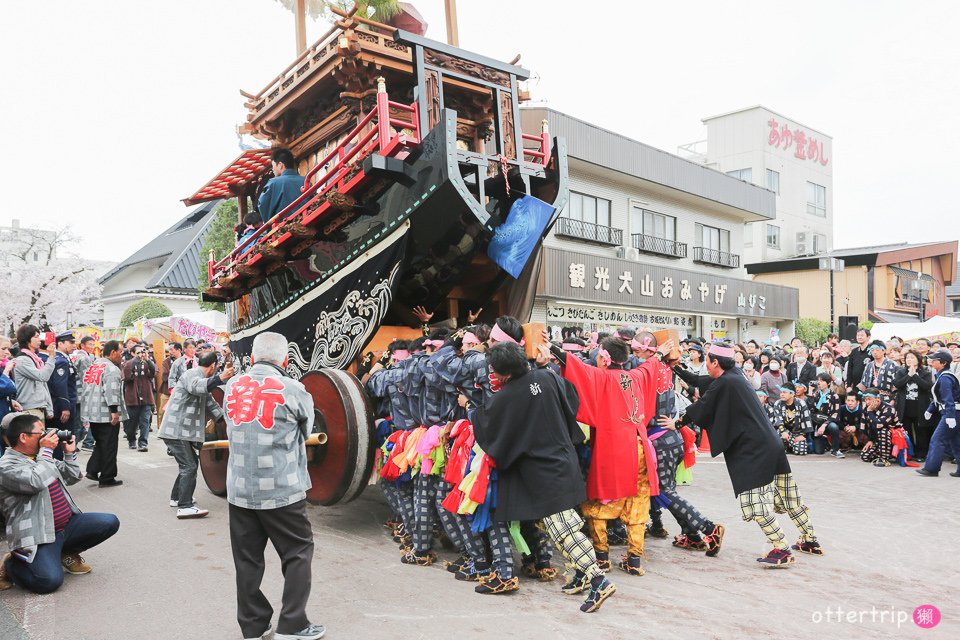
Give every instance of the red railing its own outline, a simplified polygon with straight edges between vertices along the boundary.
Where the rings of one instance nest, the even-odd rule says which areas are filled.
[[[409,145],[419,144],[420,138],[418,104],[407,105],[390,101],[382,77],[379,81],[376,105],[354,128],[347,136],[306,174],[303,190],[300,196],[275,215],[219,262],[208,261],[208,277],[213,284],[215,276],[233,270],[253,247],[278,235],[290,220],[317,199],[335,188],[343,188],[351,160],[364,158],[376,151],[385,155],[394,155]],[[406,120],[391,116],[390,109],[410,113],[410,119]],[[327,170],[323,168],[335,159],[335,164]],[[322,171],[322,175],[311,184],[312,179]],[[403,134],[402,129],[411,130],[411,135]],[[362,133],[371,123],[375,125],[366,132]],[[396,133],[391,134],[391,126],[396,127]]]
[[[550,153],[549,133],[546,130],[546,125],[544,125],[544,131],[538,136],[527,134],[521,134],[522,141],[530,141],[537,142],[538,146],[534,148],[523,148],[523,152],[524,156],[532,156],[532,162],[546,166]]]

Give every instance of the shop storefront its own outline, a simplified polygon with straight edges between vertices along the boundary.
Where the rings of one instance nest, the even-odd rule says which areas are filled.
[[[792,337],[799,306],[798,289],[635,261],[546,247],[532,319],[552,327],[579,326],[591,330],[610,330],[624,326],[658,329],[673,328],[683,337],[690,336],[738,341],[753,339],[763,343]]]

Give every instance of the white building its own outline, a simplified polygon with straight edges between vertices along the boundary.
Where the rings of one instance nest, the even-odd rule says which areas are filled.
[[[195,208],[175,224],[107,273],[99,281],[102,286],[103,328],[117,328],[124,311],[132,304],[142,299],[153,298],[166,305],[175,316],[200,312],[198,286],[199,264],[206,264],[206,257],[199,254],[214,217],[218,200],[205,203]]]
[[[547,120],[551,134],[564,138],[568,148],[570,200],[543,245],[541,273],[531,319],[553,326],[581,325],[597,331],[624,326],[677,329],[681,337],[693,335],[707,338],[767,341],[780,330],[791,337],[798,309],[798,290],[750,281],[743,263],[744,223],[762,224],[775,218],[775,197],[772,192],[548,108],[522,108],[523,131],[539,131],[541,120]]]
[[[45,265],[56,260],[57,232],[46,230],[25,227],[21,227],[20,219],[11,219],[11,226],[0,226],[0,267],[27,264]]]
[[[744,261],[748,264],[823,253],[833,248],[833,188],[832,181],[833,157],[832,138],[826,134],[761,106],[756,106],[702,119],[707,128],[707,140],[680,146],[678,152],[683,156],[740,179],[771,190],[776,194],[776,219],[748,224],[744,232]]]

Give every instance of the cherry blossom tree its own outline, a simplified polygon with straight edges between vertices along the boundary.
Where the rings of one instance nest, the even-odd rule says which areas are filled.
[[[2,239],[4,255],[0,267],[0,271],[8,285],[0,288],[0,326],[10,336],[23,323],[35,324],[43,330],[65,330],[70,322],[77,324],[99,319],[101,288],[97,281],[97,270],[92,264],[67,253],[68,248],[76,244],[76,238],[67,227],[56,231],[20,228],[7,231]]]

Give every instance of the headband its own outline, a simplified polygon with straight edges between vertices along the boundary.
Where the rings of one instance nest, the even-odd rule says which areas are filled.
[[[875,394],[867,393],[863,393],[861,398],[879,398],[879,395]]]
[[[462,342],[463,346],[469,345],[480,344],[481,342],[475,334],[471,332],[466,332],[463,337]]]
[[[795,387],[802,387],[806,389],[809,388],[807,384],[799,380],[794,380],[793,383]]]
[[[445,341],[439,340],[426,340],[422,343],[426,346],[433,346],[438,348],[443,346],[444,342]]]
[[[651,346],[652,338],[649,336],[645,336],[642,343],[635,339],[631,341],[630,345],[632,349],[646,351],[655,351],[655,347]]]
[[[885,347],[875,344],[874,344],[869,347],[868,347],[867,351],[870,352],[874,350],[875,349],[880,349],[885,351]]]
[[[731,347],[726,347],[716,344],[712,344],[709,350],[709,354],[719,357],[734,358],[735,350]]]
[[[409,357],[409,351],[405,349],[399,349],[392,352],[392,356],[394,361],[398,362],[403,360]]]
[[[490,334],[491,338],[498,342],[510,342],[524,347],[525,341],[521,339],[519,342],[511,337],[496,324],[494,324]]]
[[[561,348],[565,351],[572,352],[580,352],[584,350],[584,346],[574,343],[563,343]]]
[[[757,395],[767,396],[768,395],[765,391],[761,390],[758,390],[756,391]]]

